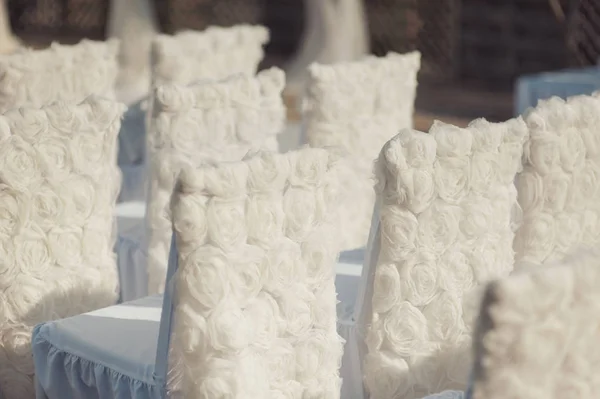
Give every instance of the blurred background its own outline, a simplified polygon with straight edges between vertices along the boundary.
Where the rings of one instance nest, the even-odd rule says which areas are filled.
[[[417,128],[426,129],[432,117],[463,124],[476,117],[485,117],[492,120],[504,120],[519,112],[537,98],[552,94],[564,95],[595,90],[600,72],[595,66],[600,56],[600,0],[365,0],[363,4],[371,52],[381,56],[389,51],[404,52],[416,49],[422,52],[422,64],[417,101]],[[170,33],[185,29],[201,30],[210,25],[230,26],[241,23],[262,24],[271,30],[271,40],[266,49],[265,66],[284,65],[298,50],[306,23],[305,0],[149,0],[160,31]],[[28,46],[43,47],[54,41],[74,43],[85,37],[98,40],[106,38],[111,0],[7,0],[7,8],[12,31]],[[538,74],[549,71],[561,71],[553,74]]]

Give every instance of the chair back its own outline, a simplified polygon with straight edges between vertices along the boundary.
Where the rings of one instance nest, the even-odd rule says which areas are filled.
[[[600,396],[600,378],[597,373],[600,357],[598,346],[600,339],[600,292],[597,288],[600,284],[600,254],[597,249],[571,254],[559,263],[553,263],[549,265],[524,267],[509,277],[491,283],[487,288],[481,310],[475,344],[475,357],[473,399],[503,399],[510,398],[531,399],[594,398]]]
[[[151,48],[152,72],[152,83],[154,87],[168,83],[174,83],[186,85],[201,79],[223,79],[236,74],[243,73],[249,76],[254,76],[264,55],[263,46],[269,41],[269,32],[264,26],[238,25],[231,27],[210,27],[202,31],[183,31],[174,35],[157,35],[153,41]]]
[[[477,315],[469,306],[472,297],[477,297],[478,288],[491,279],[509,274],[513,267],[512,244],[516,227],[511,216],[517,204],[514,178],[521,165],[522,148],[527,136],[526,126],[520,118],[497,124],[481,120],[474,121],[464,129],[436,121],[428,134],[407,129],[388,142],[382,150],[376,166],[379,226],[373,241],[370,263],[363,270],[361,296],[358,300],[356,318],[359,335],[364,332],[363,371],[365,385],[372,399],[396,398],[415,399],[450,389],[466,389],[470,366],[471,324]]]
[[[118,64],[117,59],[119,48],[118,40],[113,39],[107,41],[99,42],[84,40],[75,45],[62,45],[54,42],[48,49],[36,50],[22,48],[11,54],[0,55],[0,112],[24,106],[40,107],[58,100],[64,101],[75,104],[80,102],[90,95],[97,95],[112,99],[115,99],[115,83],[118,71]]]
[[[115,304],[118,298],[118,275],[114,252],[115,234],[113,223],[114,210],[120,184],[120,175],[117,166],[117,137],[124,106],[109,100],[91,97],[76,105],[59,102],[40,108],[24,108],[8,111],[0,119],[0,396],[9,399],[34,398],[34,368],[31,350],[31,331],[36,324],[77,315]]]
[[[536,264],[560,261],[566,256],[583,247],[594,248],[600,243],[600,96],[576,96],[565,100],[556,97],[541,102],[524,116],[530,135],[524,149],[523,171],[517,175],[516,182],[519,203],[523,211],[523,222],[515,237],[514,247],[517,264],[528,262]]]
[[[185,169],[181,174],[173,200],[173,224],[177,241],[179,269],[174,273],[173,320],[170,345],[168,393],[173,397],[215,398],[225,396],[338,398],[340,386],[339,371],[343,342],[336,331],[335,263],[339,249],[336,244],[337,208],[340,193],[336,173],[341,161],[339,156],[322,149],[306,149],[285,154],[257,153],[241,161]]]
[[[161,292],[164,288],[171,231],[171,221],[169,203],[178,174],[184,166],[195,166],[214,161],[240,161],[251,149],[277,149],[276,135],[284,129],[286,111],[281,95],[285,82],[283,71],[274,68],[261,72],[255,77],[237,75],[221,81],[207,81],[187,86],[164,85],[155,89],[152,128],[147,138],[147,153],[149,157],[149,188],[147,218],[147,231],[149,286],[149,294]]]
[[[373,163],[384,144],[402,129],[412,128],[414,102],[417,83],[417,75],[420,65],[420,52],[402,54],[391,53],[381,58],[370,56],[360,61],[326,65],[313,64],[310,68],[307,96],[305,103],[307,136],[310,146],[319,148],[336,147],[343,148],[351,159],[348,170],[341,172],[340,178],[344,183],[346,201],[341,205],[345,215],[342,217],[340,231],[345,251],[366,246],[375,198],[373,172]]]

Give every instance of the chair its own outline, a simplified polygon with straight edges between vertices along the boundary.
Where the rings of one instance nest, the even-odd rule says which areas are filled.
[[[60,102],[39,109],[23,108],[6,112],[0,119],[0,303],[0,396],[9,399],[34,398],[33,365],[31,354],[31,332],[35,324],[75,315],[114,304],[118,297],[118,275],[113,249],[114,240],[113,215],[120,179],[116,163],[116,142],[124,107],[112,101],[91,97],[76,106]]]
[[[151,55],[152,88],[169,84],[187,85],[203,80],[221,80],[242,73],[254,77],[264,54],[262,47],[268,39],[268,32],[264,27],[240,25],[226,28],[212,27],[200,32],[186,31],[173,35],[155,35],[150,46]],[[125,146],[119,164],[122,168],[125,183],[121,200],[141,200],[140,192],[146,194],[145,145],[139,145],[147,140],[146,136],[147,124],[151,123],[151,118],[145,123],[145,115],[149,113],[148,99],[145,98],[131,105],[129,112],[125,116],[122,142]]]
[[[20,49],[15,53],[7,55],[0,55],[0,114],[9,109],[25,106],[39,107],[57,100],[61,100],[71,103],[78,103],[91,95],[98,95],[112,99],[115,97],[115,82],[118,71],[117,56],[120,43],[116,40],[111,40],[104,42],[98,42],[83,40],[75,45],[61,45],[57,43],[53,43],[50,48],[42,50]]]
[[[347,199],[342,206],[344,213],[341,230],[344,250],[351,250],[364,247],[367,242],[375,197],[373,186],[372,165],[383,145],[403,128],[412,128],[413,120],[413,109],[417,83],[417,75],[420,65],[420,55],[417,51],[403,55],[390,53],[385,57],[381,58],[370,56],[361,61],[326,65],[313,64],[310,68],[308,90],[305,106],[307,139],[310,147],[327,147],[334,146],[344,148],[353,161],[350,168],[339,177],[344,181]]]
[[[338,251],[334,237],[337,226],[337,203],[340,192],[336,169],[344,163],[339,156],[322,149],[306,149],[285,154],[257,153],[241,161],[185,168],[173,197],[173,223],[177,245],[172,241],[167,284],[161,317],[157,297],[150,297],[83,315],[37,326],[32,338],[39,385],[38,397],[51,399],[68,397],[103,398],[160,398],[168,392],[169,397],[208,398],[227,396],[267,397],[292,396],[323,398],[338,398],[340,382],[338,372],[343,342],[336,333],[334,267]]]
[[[600,338],[600,293],[597,288],[600,284],[599,252],[595,249],[568,255],[562,262],[541,266],[522,267],[511,276],[492,283],[487,288],[476,333],[474,379],[472,399],[596,398],[600,394],[600,377],[597,372],[600,361],[598,346]]]
[[[565,98],[576,95],[591,94],[595,91],[600,89],[600,66],[592,66],[594,67],[572,69],[560,71],[530,75],[521,76],[517,81],[515,89],[515,115],[521,115],[525,114],[528,108],[537,106],[539,100],[544,100],[556,96]]]
[[[363,270],[362,285],[354,316],[355,328],[348,333],[357,345],[347,349],[361,360],[365,386],[372,399],[394,398],[414,399],[449,389],[462,390],[466,388],[470,365],[471,325],[476,315],[472,302],[478,299],[478,288],[491,279],[509,274],[513,267],[512,244],[516,227],[511,215],[517,204],[514,178],[521,165],[522,148],[528,133],[521,118],[497,124],[480,119],[472,122],[466,129],[435,122],[428,134],[411,130],[404,130],[384,146],[376,166],[379,217],[375,218],[369,263]],[[355,387],[352,392],[361,392],[360,387]]]
[[[274,68],[260,73],[255,77],[240,75],[220,81],[199,83],[184,87],[176,85],[164,85],[155,90],[153,110],[153,128],[148,137],[148,149],[150,168],[149,200],[147,212],[148,270],[148,292],[152,294],[161,292],[164,288],[170,238],[171,219],[169,209],[169,202],[178,174],[185,165],[197,165],[212,161],[228,161],[241,160],[251,149],[277,149],[276,134],[282,130],[285,122],[285,109],[281,96],[284,85],[284,72]]]
[[[565,101],[556,97],[546,101],[541,101],[536,108],[530,110],[524,117],[531,135],[525,146],[522,172],[518,174],[515,182],[518,192],[518,200],[523,212],[523,222],[516,234],[514,245],[515,258],[518,263],[528,262],[538,264],[560,261],[573,251],[583,247],[596,247],[600,240],[600,98],[593,96],[574,96]]]
[[[239,25],[232,27],[210,27],[201,32],[195,31],[184,31],[174,35],[157,35],[153,41],[151,49],[152,55],[152,79],[154,87],[168,83],[186,85],[202,79],[211,79],[220,80],[239,73],[243,73],[252,76],[256,74],[259,65],[264,55],[263,46],[269,41],[269,33],[267,29],[261,26]]]

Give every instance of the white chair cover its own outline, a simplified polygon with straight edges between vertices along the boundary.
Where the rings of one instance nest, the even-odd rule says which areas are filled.
[[[340,165],[339,157],[321,149],[306,149],[285,154],[260,153],[241,162],[223,163],[213,167],[189,168],[182,173],[173,203],[173,215],[179,253],[179,269],[176,275],[175,309],[170,359],[171,375],[169,385],[171,396],[190,398],[245,397],[250,398],[300,397],[309,398],[339,398],[340,383],[339,370],[343,343],[336,331],[336,296],[334,284],[334,268],[338,251],[336,243],[337,209],[340,191],[335,169]]]
[[[235,74],[242,73],[252,76],[256,74],[259,65],[264,55],[263,46],[269,41],[269,31],[263,26],[238,25],[233,27],[210,27],[203,31],[184,31],[174,35],[157,35],[152,44],[152,77],[154,86],[169,83],[175,83],[186,85],[201,79],[223,79]]]
[[[117,137],[124,106],[108,100],[91,97],[77,106],[59,102],[41,109],[22,108],[5,113],[0,119],[0,242],[0,396],[9,399],[34,398],[33,374],[34,369],[31,351],[31,331],[39,323],[75,315],[114,304],[118,298],[118,276],[113,248],[115,240],[113,229],[113,215],[120,182],[120,174],[116,165]]]
[[[600,243],[600,98],[593,96],[574,96],[565,101],[556,97],[546,101],[540,101],[537,107],[529,111],[524,117],[530,132],[530,138],[524,147],[524,170],[516,178],[519,203],[523,210],[523,223],[516,235],[514,248],[517,260],[539,264],[552,261],[559,261],[572,251],[583,246],[593,247]]]
[[[40,50],[34,50],[22,48],[15,53],[8,55],[0,55],[0,113],[23,106],[40,107],[58,100],[62,100],[71,103],[78,103],[91,95],[100,95],[111,99],[115,97],[114,87],[118,71],[117,57],[120,43],[116,40],[101,42],[83,40],[75,45],[61,45],[55,42],[48,49]]]
[[[597,370],[600,363],[600,352],[598,344],[600,340],[600,262],[600,253],[595,250],[567,256],[561,263],[520,269],[511,276],[489,285],[483,302],[475,344],[476,358],[474,373],[473,399],[534,399],[595,398],[600,396],[600,375]]]
[[[339,176],[344,182],[346,193],[346,200],[342,205],[343,213],[341,230],[343,243],[342,248],[346,250],[364,247],[367,241],[375,197],[373,189],[373,163],[385,142],[404,128],[412,128],[413,120],[413,111],[417,82],[417,75],[420,65],[420,53],[415,52],[402,55],[391,53],[382,58],[371,56],[357,62],[340,63],[333,65],[312,65],[309,72],[310,76],[306,104],[306,124],[308,141],[311,147],[327,147],[334,146],[344,148],[352,159],[351,167]]]
[[[249,150],[263,148],[277,150],[276,134],[284,128],[286,112],[281,95],[285,82],[283,72],[274,68],[260,73],[255,77],[239,75],[222,81],[199,83],[185,87],[174,85],[161,86],[155,90],[152,130],[148,136],[148,150],[150,166],[149,202],[147,213],[147,222],[149,293],[162,292],[164,288],[171,231],[169,204],[177,176],[184,165],[198,165],[212,161],[232,161],[242,159]]]
[[[470,366],[471,324],[476,314],[470,307],[470,298],[476,295],[478,287],[495,277],[507,275],[513,268],[512,244],[516,227],[513,223],[512,213],[517,204],[514,178],[521,165],[522,148],[527,136],[527,129],[521,118],[494,125],[482,119],[473,122],[465,129],[437,122],[433,125],[428,134],[406,129],[384,146],[376,167],[378,182],[379,225],[372,251],[370,265],[363,272],[363,297],[359,299],[357,320],[359,331],[366,331],[363,368],[366,387],[372,399],[402,398],[414,399],[449,389],[466,390]]]

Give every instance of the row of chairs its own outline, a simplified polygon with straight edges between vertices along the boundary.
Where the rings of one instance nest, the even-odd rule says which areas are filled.
[[[150,100],[147,125],[149,293],[164,292],[160,327],[146,351],[146,363],[140,363],[133,345],[141,332],[113,315],[130,306],[140,313],[155,297],[85,314],[116,303],[118,280],[111,245],[115,233],[112,221],[120,180],[116,165],[117,137],[124,106],[102,98],[66,99],[51,89],[59,103],[26,103],[22,109],[4,112],[2,184],[6,217],[2,242],[4,253],[0,363],[0,391],[9,398],[33,397],[34,373],[39,397],[297,397],[334,398],[340,396],[340,362],[344,397],[401,398],[410,399],[449,389],[465,390],[471,373],[475,399],[520,393],[520,397],[554,397],[568,387],[534,375],[541,370],[570,371],[579,388],[597,392],[588,373],[597,357],[587,346],[597,333],[593,310],[594,255],[583,255],[576,267],[531,266],[563,261],[583,247],[594,247],[599,237],[597,194],[599,97],[587,96],[544,102],[522,118],[496,124],[477,119],[465,129],[436,122],[428,134],[410,130],[419,54],[370,57],[361,62],[311,68],[306,107],[306,133],[311,147],[278,155],[274,139],[285,121],[283,72],[273,69],[254,75],[259,59],[253,57],[266,40],[257,33],[255,42],[241,46],[250,53],[235,62],[255,64],[252,68],[219,61],[216,68],[223,76],[196,75],[192,81],[156,81]],[[336,320],[334,272],[338,252],[363,246],[372,231],[356,307],[350,320]],[[530,319],[545,316],[566,350],[552,353],[551,363],[538,362],[548,348],[521,344],[522,337],[535,340],[546,331]],[[471,341],[484,286],[495,278],[483,302],[477,361],[472,369]],[[15,92],[38,97],[21,77]],[[584,334],[585,340],[565,340],[559,331]],[[207,49],[195,59],[222,59]],[[174,67],[193,63],[164,57]],[[372,193],[371,163],[378,156]],[[517,346],[518,362],[506,351]],[[544,289],[557,293],[545,302]],[[79,65],[72,56],[66,65]]]

